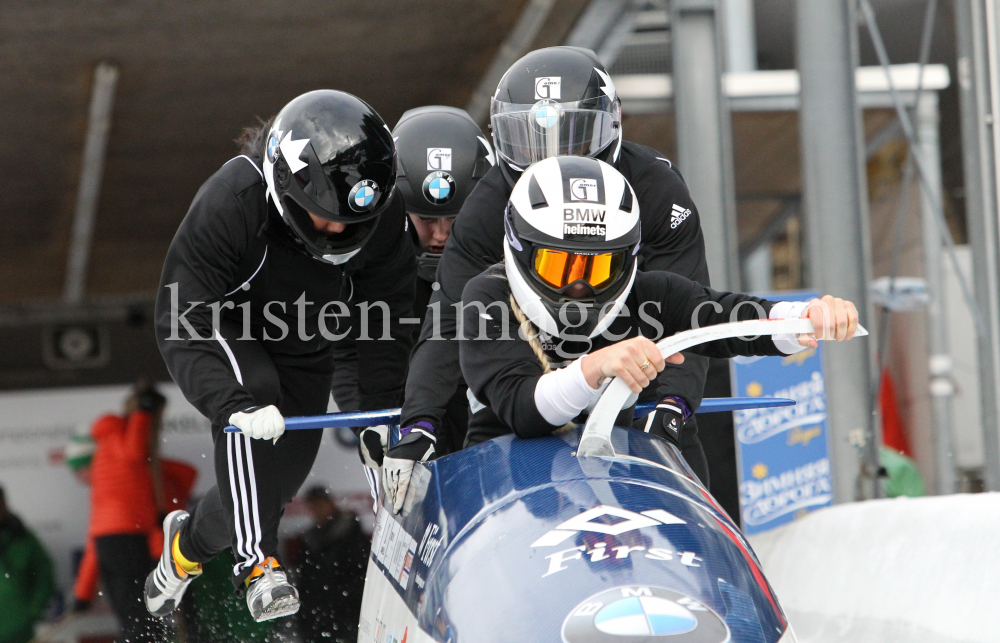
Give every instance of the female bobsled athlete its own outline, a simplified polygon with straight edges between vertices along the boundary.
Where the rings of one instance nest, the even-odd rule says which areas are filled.
[[[467,444],[474,444],[511,431],[521,437],[545,436],[575,418],[599,397],[602,380],[620,376],[636,394],[652,382],[665,363],[653,341],[691,328],[745,319],[810,317],[819,337],[840,340],[852,338],[859,320],[853,303],[828,296],[815,302],[773,302],[741,294],[718,292],[669,272],[637,272],[635,256],[640,242],[638,203],[629,184],[614,168],[596,160],[560,156],[536,164],[526,171],[513,190],[506,214],[505,260],[469,282],[463,293],[465,340],[461,344],[461,369],[476,399],[484,405],[472,415]],[[814,336],[762,336],[751,341],[736,339],[718,340],[692,349],[699,354],[716,357],[790,354],[817,344]],[[584,199],[572,186],[578,181],[590,182]],[[679,353],[667,359],[674,364],[684,359]]]
[[[189,401],[212,422],[217,482],[191,513],[176,510],[164,520],[165,547],[159,564],[146,581],[146,606],[153,615],[164,616],[177,606],[187,585],[200,573],[200,565],[230,546],[237,560],[231,579],[245,594],[251,614],[259,621],[295,613],[299,597],[276,561],[278,524],[285,505],[292,499],[310,471],[321,442],[322,430],[301,430],[284,434],[284,416],[321,414],[327,410],[334,370],[332,344],[349,335],[356,338],[358,356],[365,366],[358,375],[359,406],[366,411],[399,404],[411,340],[399,319],[411,313],[416,265],[402,201],[395,192],[395,152],[390,132],[378,114],[362,100],[343,92],[324,90],[307,93],[288,103],[270,124],[245,134],[244,154],[229,161],[202,185],[171,244],[164,265],[155,318],[158,345],[172,376]],[[230,423],[243,432],[224,433]]]

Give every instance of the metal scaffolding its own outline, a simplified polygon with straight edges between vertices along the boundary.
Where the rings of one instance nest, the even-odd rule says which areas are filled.
[[[725,290],[739,290],[741,281],[738,250],[730,110],[722,83],[722,72],[724,63],[719,0],[673,0],[671,6],[673,81],[676,92],[675,106],[678,158],[679,165],[683,167],[692,198],[699,204],[699,213],[705,240],[706,254],[713,287]]]
[[[874,319],[867,299],[871,265],[866,180],[863,170],[864,148],[859,125],[861,119],[855,94],[855,70],[857,66],[857,17],[853,3],[836,0],[811,0],[797,4],[796,24],[797,57],[801,86],[800,124],[808,284],[820,292],[835,294],[855,302],[863,320]],[[878,428],[872,417],[871,398],[873,367],[872,340],[848,343],[826,353],[824,360],[835,501],[840,502],[879,496],[876,474],[878,466]]]

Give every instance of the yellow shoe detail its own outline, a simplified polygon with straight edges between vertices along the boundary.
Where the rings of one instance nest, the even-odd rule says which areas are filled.
[[[245,586],[249,587],[250,583],[256,578],[264,574],[264,566],[268,566],[272,569],[280,568],[280,565],[276,559],[270,556],[264,559],[263,565],[255,565],[251,573],[244,581]]]
[[[172,543],[172,553],[178,575],[182,577],[190,574],[197,575],[202,573],[202,564],[189,561],[181,552],[179,546],[179,539],[180,531],[175,536]]]

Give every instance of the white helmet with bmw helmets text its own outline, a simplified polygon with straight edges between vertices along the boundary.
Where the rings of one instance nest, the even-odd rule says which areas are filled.
[[[540,329],[550,335],[573,340],[596,337],[608,327],[621,310],[633,284],[637,267],[636,256],[641,244],[639,206],[631,186],[618,171],[606,163],[586,157],[561,156],[543,160],[528,167],[514,186],[505,215],[505,268],[513,296],[524,314]]]

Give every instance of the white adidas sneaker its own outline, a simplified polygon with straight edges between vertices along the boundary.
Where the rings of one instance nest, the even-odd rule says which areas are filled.
[[[251,614],[255,620],[259,622],[291,615],[298,611],[300,605],[297,589],[288,582],[286,574],[281,570],[277,560],[272,557],[267,557],[263,564],[255,566],[255,574],[258,569],[261,573],[252,579],[246,591],[246,601]]]
[[[164,540],[163,552],[156,567],[146,578],[144,596],[145,604],[150,614],[160,617],[168,616],[179,604],[188,585],[199,576],[201,572],[187,573],[183,572],[176,563],[173,556],[173,540],[189,516],[188,511],[176,510],[167,515],[163,522]]]

